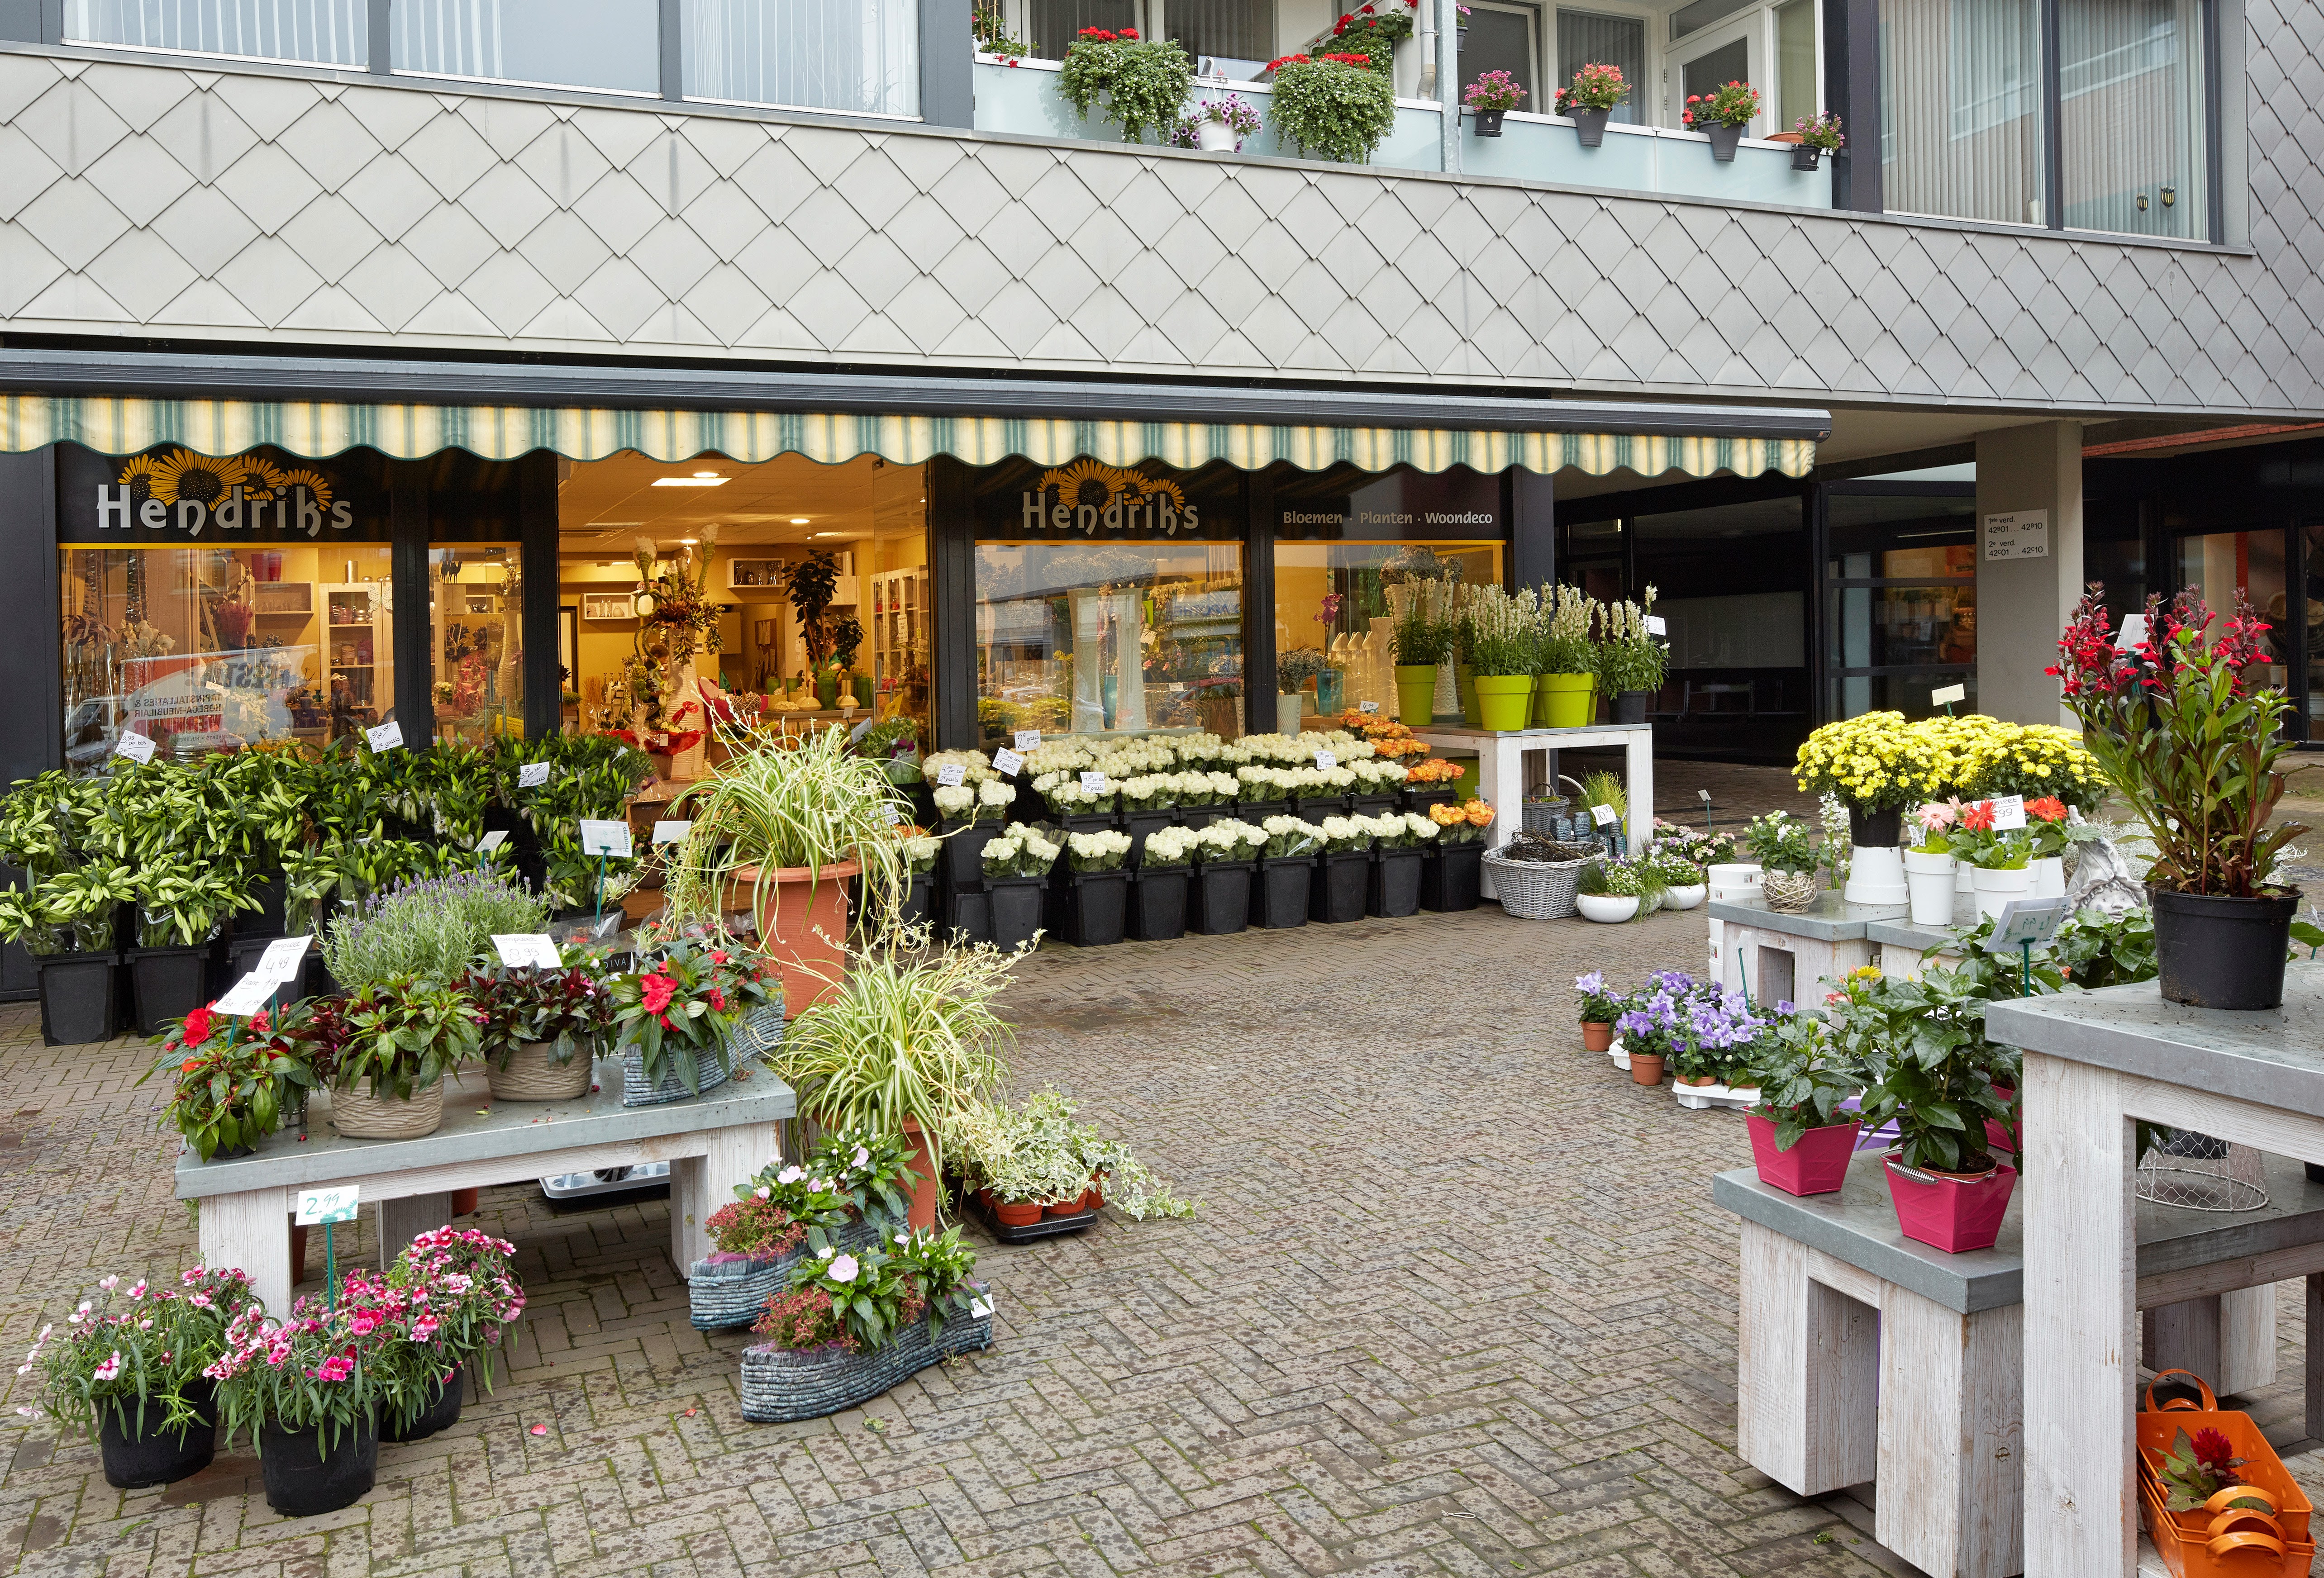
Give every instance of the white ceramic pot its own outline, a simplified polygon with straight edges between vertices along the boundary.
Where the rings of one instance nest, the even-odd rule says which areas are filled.
[[[2030,897],[2036,899],[2063,898],[2067,892],[2063,856],[2034,858],[2028,863],[2032,880]]]
[[[1580,912],[1585,918],[1600,923],[1619,923],[1628,921],[1637,914],[1640,901],[1636,895],[1584,894],[1576,894],[1575,902]]]
[[[1931,854],[1907,848],[1902,857],[1910,896],[1910,919],[1914,925],[1943,927],[1951,926],[1957,900],[1955,859],[1949,853]]]
[[[1849,904],[1894,908],[1907,903],[1909,896],[1899,847],[1886,845],[1853,845],[1851,854],[1849,876],[1842,899]]]
[[[1974,891],[1973,874],[1976,868],[1966,862],[1957,862],[1955,874],[1955,892],[1960,895],[1968,895]]]
[[[1708,897],[1714,901],[1731,902],[1759,897],[1763,872],[1761,867],[1755,863],[1720,863],[1709,866],[1706,871]]]
[[[1995,869],[1975,867],[1972,878],[1978,916],[1982,918],[1997,918],[2010,900],[2030,897],[2033,872],[2028,869]]]
[[[1699,883],[1665,888],[1661,900],[1661,909],[1676,911],[1690,910],[1704,903],[1708,891],[1707,883]]]
[[[1218,121],[1204,119],[1196,124],[1197,147],[1204,151],[1233,152],[1238,150],[1239,138],[1233,128]]]

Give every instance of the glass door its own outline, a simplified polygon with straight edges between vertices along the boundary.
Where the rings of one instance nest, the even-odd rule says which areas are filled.
[[[2254,531],[2216,532],[2178,537],[2175,545],[2175,575],[2180,588],[2197,591],[2222,622],[2233,614],[2236,591],[2241,590],[2257,615],[2272,628],[2262,639],[2264,660],[2244,672],[2246,681],[2259,686],[2285,688],[2296,704],[2288,725],[2294,739],[2313,737],[2301,694],[2305,678],[2301,625],[2306,623],[2291,607],[2288,593],[2287,558],[2292,534],[2281,527]]]
[[[1705,96],[1731,80],[1760,85],[1763,79],[1761,12],[1755,10],[1739,18],[1705,30],[1671,45],[1665,55],[1665,125],[1686,130],[1683,118],[1688,98]],[[1762,87],[1762,113],[1745,127],[1745,135],[1762,136],[1767,131],[1766,96]]]

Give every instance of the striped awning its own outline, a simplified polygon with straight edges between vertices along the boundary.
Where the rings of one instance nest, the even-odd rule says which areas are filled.
[[[545,449],[576,461],[600,460],[628,450],[673,464],[711,453],[747,464],[791,454],[830,465],[868,455],[910,466],[944,454],[979,466],[1018,457],[1049,466],[1086,456],[1120,466],[1151,461],[1186,470],[1221,460],[1247,470],[1282,461],[1308,471],[1344,463],[1372,471],[1400,465],[1433,474],[1458,465],[1486,473],[1518,466],[1545,475],[1570,467],[1598,475],[1623,467],[1643,475],[1805,475],[1816,462],[1813,439],[1659,434],[1028,419],[1007,417],[187,400],[0,393],[0,451],[21,452],[65,440],[118,456],[171,442],[209,454],[232,454],[263,444],[305,457],[326,458],[357,447],[410,460],[455,448],[496,461]]]

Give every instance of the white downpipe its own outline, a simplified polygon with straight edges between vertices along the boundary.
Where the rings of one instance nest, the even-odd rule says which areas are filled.
[[[1433,99],[1436,97],[1437,65],[1435,42],[1436,33],[1436,12],[1434,5],[1424,5],[1418,8],[1418,24],[1416,33],[1416,46],[1418,60],[1418,79],[1416,88],[1416,97]]]
[[[1442,169],[1450,174],[1462,171],[1461,106],[1458,52],[1459,0],[1435,0],[1436,65],[1436,97],[1442,111]]]

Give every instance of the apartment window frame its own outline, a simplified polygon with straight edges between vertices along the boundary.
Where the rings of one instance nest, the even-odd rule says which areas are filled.
[[[2040,222],[1927,213],[1885,204],[1880,211],[1901,217],[1932,219],[1998,229],[2068,234],[2123,241],[2206,245],[2223,245],[2226,234],[2226,161],[2223,99],[2221,0],[2194,0],[2200,10],[2195,29],[2202,52],[2199,79],[2203,100],[2199,118],[2205,146],[2201,162],[2207,184],[2200,232],[2184,237],[2073,226],[2065,224],[2065,159],[2063,108],[2061,0],[2035,0],[2036,90],[2040,98]],[[1850,97],[1862,97],[1868,89],[1876,123],[1882,95],[1877,40],[1871,82],[1851,77]],[[1866,143],[1877,167],[1886,127],[1875,123]],[[1859,142],[1857,126],[1849,126],[1851,151]],[[1886,0],[1876,0],[1885,14]]]

